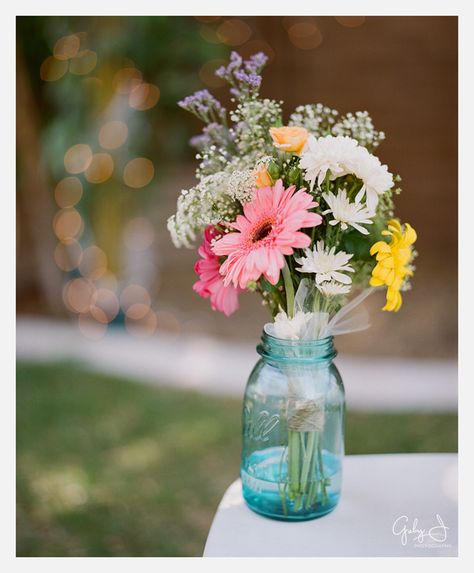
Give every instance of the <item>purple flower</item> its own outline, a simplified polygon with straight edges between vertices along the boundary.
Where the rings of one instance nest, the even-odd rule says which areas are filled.
[[[262,79],[260,72],[267,62],[268,58],[262,51],[252,55],[248,60],[243,61],[241,56],[237,52],[233,51],[230,56],[230,63],[226,66],[222,66],[216,70],[215,74],[219,77],[228,81],[231,85],[230,93],[238,98],[253,97],[257,95],[261,84]]]
[[[252,55],[249,60],[245,62],[245,67],[248,73],[257,73],[261,71],[268,61],[268,57],[262,52],[257,53]]]
[[[208,147],[212,144],[211,140],[209,136],[203,133],[192,137],[189,141],[189,145],[200,151],[202,151]]]
[[[201,134],[193,137],[190,141],[190,145],[200,151],[204,151],[214,145],[219,149],[221,153],[226,153],[226,149],[233,140],[232,136],[224,125],[213,122],[204,127]]]
[[[178,106],[192,113],[202,120],[207,123],[218,120],[225,121],[226,113],[225,109],[218,100],[216,100],[208,90],[204,89],[205,90],[200,90],[178,102]]]

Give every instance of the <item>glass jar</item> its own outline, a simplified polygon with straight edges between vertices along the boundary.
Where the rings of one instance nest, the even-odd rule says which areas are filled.
[[[257,513],[276,519],[294,521],[317,518],[332,511],[337,504],[340,496],[344,439],[345,400],[342,379],[333,361],[336,354],[332,337],[311,341],[282,340],[264,333],[257,350],[261,357],[250,375],[245,392],[243,412],[243,442],[241,468],[243,495],[248,506]]]

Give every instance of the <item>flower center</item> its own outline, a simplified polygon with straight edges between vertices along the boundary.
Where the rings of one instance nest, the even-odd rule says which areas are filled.
[[[273,228],[273,220],[266,220],[261,223],[252,233],[252,242],[257,242],[262,240],[268,236],[271,232]]]

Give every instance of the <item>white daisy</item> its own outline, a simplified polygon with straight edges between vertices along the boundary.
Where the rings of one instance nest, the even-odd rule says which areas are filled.
[[[371,211],[375,211],[379,196],[393,187],[394,183],[392,174],[388,172],[387,166],[382,164],[378,158],[370,153],[365,147],[359,145],[356,140],[346,136],[327,136],[316,139],[313,135],[308,138],[307,146],[301,156],[300,166],[305,172],[305,177],[310,183],[311,192],[316,182],[320,186],[324,179],[328,170],[330,171],[330,181],[347,174],[353,174],[362,181],[363,185],[356,198],[358,204],[366,194],[367,206]]]
[[[311,191],[313,190],[316,180],[320,186],[329,169],[331,180],[351,172],[351,160],[358,145],[357,141],[346,136],[328,136],[316,138],[311,135],[308,138],[305,150],[301,156],[300,163],[300,167],[306,171],[306,178],[311,184]]]
[[[324,295],[329,297],[332,296],[344,295],[349,293],[351,289],[351,285],[344,285],[334,281],[329,282],[325,282],[319,285],[316,285],[319,291]]]
[[[280,339],[293,340],[298,340],[302,338],[309,322],[314,314],[307,312],[297,311],[291,319],[284,311],[281,311],[275,316],[273,324],[266,325],[266,328],[269,334]]]
[[[316,284],[320,284],[325,281],[329,281],[333,280],[345,284],[351,284],[352,278],[340,271],[353,272],[354,270],[351,266],[347,264],[354,254],[349,254],[343,251],[335,252],[335,247],[325,248],[324,241],[318,241],[313,250],[309,249],[304,250],[305,256],[301,258],[295,258],[296,262],[302,266],[296,269],[301,272],[310,273],[315,273],[315,278]]]
[[[329,208],[323,212],[323,216],[329,213],[333,214],[334,219],[330,220],[329,224],[333,226],[340,223],[342,230],[346,230],[349,224],[363,234],[367,235],[370,232],[359,224],[372,224],[371,218],[375,214],[358,202],[350,202],[346,190],[339,190],[337,196],[330,192],[326,192],[321,194],[329,206]]]
[[[369,210],[375,211],[378,201],[378,197],[385,192],[393,187],[394,183],[392,174],[388,170],[387,165],[382,165],[379,159],[375,156],[369,153],[367,149],[359,146],[356,151],[353,158],[353,172],[357,177],[363,181],[363,185],[356,198],[357,203],[361,201],[364,195],[366,195],[366,203]]]

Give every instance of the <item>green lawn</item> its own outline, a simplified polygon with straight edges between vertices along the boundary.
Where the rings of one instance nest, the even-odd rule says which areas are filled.
[[[17,369],[17,556],[201,556],[209,527],[218,502],[226,488],[238,476],[240,448],[240,400],[204,396],[193,392],[151,387],[85,371],[73,364],[43,365],[20,363]],[[457,417],[453,414],[349,414],[346,427],[346,453],[413,452],[457,451]]]

